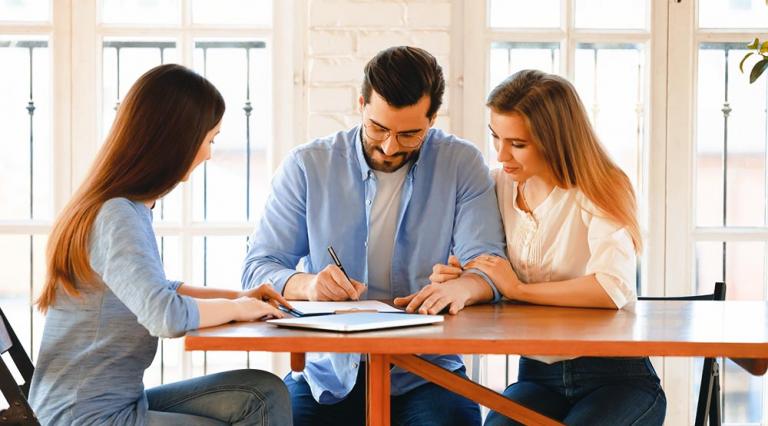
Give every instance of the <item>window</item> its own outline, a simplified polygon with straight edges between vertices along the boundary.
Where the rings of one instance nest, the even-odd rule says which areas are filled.
[[[746,45],[756,36],[767,29],[768,7],[762,2],[743,0],[720,1],[702,0],[695,11],[696,23],[691,42],[696,63],[692,66],[695,76],[691,109],[694,119],[691,155],[691,192],[694,196],[690,212],[691,232],[685,240],[692,246],[689,266],[693,271],[695,290],[702,293],[711,289],[714,282],[724,280],[727,284],[727,299],[732,300],[766,300],[768,249],[766,242],[768,227],[768,170],[766,166],[768,151],[766,104],[768,86],[765,78],[749,84],[749,70],[753,62],[745,63],[746,74],[739,71],[739,63],[747,52]],[[724,423],[759,424],[765,420],[765,378],[753,377],[729,360],[723,360],[722,387],[724,391]],[[752,33],[749,28],[759,29]]]
[[[42,334],[43,318],[30,304],[42,281],[45,267],[44,255],[50,221],[54,213],[55,173],[62,171],[54,166],[54,131],[52,85],[54,78],[52,71],[52,50],[50,46],[52,31],[50,3],[46,2],[12,1],[0,1],[0,72],[0,125],[4,130],[3,154],[0,158],[0,197],[3,206],[0,210],[0,256],[3,260],[3,266],[0,270],[0,304],[28,353],[35,353],[39,346]],[[7,405],[4,400],[0,400],[0,409]],[[14,21],[13,25],[1,21]]]

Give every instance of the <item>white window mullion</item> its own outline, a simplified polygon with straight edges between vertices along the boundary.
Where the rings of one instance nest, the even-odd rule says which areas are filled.
[[[560,42],[567,37],[567,33],[563,29],[540,30],[530,30],[526,31],[516,30],[508,30],[503,31],[496,29],[487,29],[485,38],[486,42],[494,41],[495,42],[503,41],[516,42]]]
[[[691,76],[696,76],[695,55],[696,48],[693,33],[693,8],[690,2],[670,3],[669,16],[669,26],[677,29],[669,32],[668,77],[667,84],[668,104],[667,153],[668,158],[667,177],[667,194],[670,194],[667,201],[667,251],[673,258],[667,259],[666,294],[670,295],[690,293],[691,289],[693,260],[692,256],[693,206],[693,167],[692,158],[694,138],[694,103],[696,95],[695,82]]]
[[[561,42],[561,52],[560,69],[561,75],[566,77],[569,81],[575,81],[575,59],[576,41],[573,36],[574,32],[575,19],[573,11],[575,0],[561,0],[561,7],[562,14],[561,21],[562,28],[564,32],[564,38]]]
[[[694,139],[693,100],[696,96],[694,79],[695,69],[694,10],[692,2],[669,2],[669,27],[676,31],[669,31],[667,75],[667,92],[668,100],[667,115],[666,212],[666,252],[665,295],[691,294],[692,288],[693,242],[691,238],[693,227],[693,167],[692,156]],[[691,396],[691,363],[689,358],[668,358],[664,360],[664,386],[668,401],[678,401],[668,406],[667,419],[668,424],[691,424],[693,420],[690,416],[693,403]]]
[[[645,241],[645,250],[647,262],[646,268],[647,284],[646,291],[648,295],[661,296],[665,294],[665,283],[666,245],[665,241],[667,214],[665,209],[668,190],[666,185],[667,147],[668,98],[667,97],[668,83],[667,79],[668,61],[667,53],[669,28],[668,21],[668,0],[653,0],[651,7],[651,33],[650,48],[647,55],[650,72],[646,74],[650,87],[648,105],[650,110],[648,116],[650,120],[648,141],[652,141],[649,145],[647,155],[647,212],[648,237]]]
[[[462,77],[463,85],[463,137],[473,142],[480,151],[485,155],[489,154],[486,144],[486,133],[485,129],[486,113],[483,107],[488,81],[488,53],[490,49],[490,41],[487,35],[488,31],[487,5],[486,1],[476,1],[466,0],[464,10],[464,65]]]
[[[305,142],[306,134],[306,121],[298,118],[307,116],[306,74],[305,57],[307,14],[308,8],[304,0],[295,0],[291,1],[273,0],[273,31],[271,44],[273,85],[272,96],[272,117],[273,141],[268,150],[268,162],[273,173],[293,147]]]
[[[667,0],[652,0],[650,10],[650,40],[649,47],[646,51],[646,63],[650,64],[645,79],[650,89],[645,103],[649,109],[647,116],[650,122],[647,128],[649,132],[649,145],[646,152],[644,169],[647,173],[644,180],[646,198],[645,221],[648,233],[644,239],[644,257],[647,261],[643,265],[642,275],[646,277],[644,290],[647,296],[661,296],[665,294],[665,266],[666,200],[667,194],[666,181],[667,155],[667,113],[668,109],[667,88],[667,56],[669,25]],[[684,375],[686,371],[690,375],[690,362],[679,358],[652,357],[652,362],[669,397],[669,391],[682,392],[682,388],[668,391],[667,387],[675,380],[681,380],[680,377],[673,377],[674,374]],[[682,419],[687,411],[677,411],[673,413],[668,407],[669,419]],[[691,397],[681,393],[676,401],[690,401]],[[680,405],[688,406],[689,402]],[[667,424],[675,424],[669,420]],[[686,382],[691,379],[683,378]]]
[[[182,216],[181,220],[180,239],[182,266],[182,277],[185,283],[195,284],[193,281],[193,261],[194,257],[193,246],[193,235],[187,230],[193,225],[193,210],[192,179],[182,183]],[[189,0],[181,0],[181,19],[182,31],[175,34],[178,45],[177,50],[180,63],[190,68],[193,68],[193,51],[194,47],[191,33],[186,30],[191,22],[191,9]],[[185,367],[185,377],[190,377]],[[185,360],[189,357],[185,356]]]
[[[52,158],[57,160],[52,162],[53,172],[53,185],[52,189],[54,218],[61,211],[73,191],[72,172],[72,101],[72,69],[70,65],[72,57],[72,0],[52,2],[53,27],[51,37],[53,71],[52,76],[52,97],[54,113],[52,119]]]
[[[182,263],[182,278],[184,282],[193,285],[201,285],[194,282],[194,237],[188,230],[193,223],[193,207],[192,178],[188,181],[182,183],[182,197],[180,246]],[[194,66],[193,56],[194,44],[191,33],[186,30],[191,23],[191,9],[190,0],[181,0],[181,8],[182,30],[180,36],[177,32],[177,50],[180,63],[190,68]],[[187,351],[180,352],[182,372],[183,378],[189,378],[193,376],[193,364],[192,353]]]
[[[740,241],[738,242],[755,241],[768,241],[768,229],[764,228],[743,227],[735,228],[711,227],[705,228],[697,228],[692,236],[693,242],[706,241],[729,242]]]
[[[82,95],[72,97],[71,108],[72,125],[71,138],[72,143],[71,184],[72,192],[81,184],[95,155],[98,144],[99,129],[101,80],[100,64],[101,52],[100,41],[95,28],[97,12],[97,0],[79,0],[72,2],[72,20],[71,29],[72,39],[71,62],[71,91]]]
[[[35,221],[31,220],[29,221],[4,221],[0,222],[0,235],[45,235],[49,233],[51,225],[48,221]]]
[[[453,105],[463,105],[463,73],[461,72],[451,72],[451,81],[447,82],[448,95],[452,105],[449,109],[449,116],[452,133],[461,136],[463,135],[463,109],[455,107]],[[463,20],[459,19],[452,19],[450,30],[451,31],[450,38],[451,42],[450,49],[449,66],[450,70],[463,70],[464,64],[464,46],[463,42],[464,26]],[[464,16],[464,2],[459,1],[452,3],[450,12],[452,17]]]

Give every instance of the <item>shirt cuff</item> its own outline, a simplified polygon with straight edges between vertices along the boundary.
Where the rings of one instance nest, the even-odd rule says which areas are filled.
[[[183,299],[187,309],[187,323],[184,331],[190,331],[195,330],[199,328],[200,320],[200,315],[198,306],[197,302],[193,297],[181,295],[182,299]]]
[[[630,291],[624,283],[615,276],[599,272],[594,274],[597,281],[612,300],[618,309],[623,308],[627,303],[636,298],[634,292]]]
[[[288,280],[299,272],[293,269],[283,269],[272,274],[269,278],[270,283],[272,284],[276,291],[283,295],[284,295],[285,287]]]
[[[464,271],[464,273],[472,273],[477,275],[481,277],[491,287],[493,294],[493,298],[491,303],[498,303],[501,299],[501,295],[497,288],[491,279],[483,272],[479,269],[475,268],[471,268]]]

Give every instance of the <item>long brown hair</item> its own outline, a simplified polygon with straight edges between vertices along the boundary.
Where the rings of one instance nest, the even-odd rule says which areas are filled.
[[[631,182],[627,176],[610,158],[601,144],[589,121],[586,111],[574,87],[565,78],[535,70],[522,70],[509,77],[492,90],[487,99],[487,106],[499,114],[519,113],[526,122],[535,144],[546,160],[559,186],[566,188],[577,187],[600,211],[611,219],[626,227],[633,241],[635,250],[639,252],[643,246],[637,215],[636,197]]]
[[[54,303],[58,286],[71,296],[80,295],[76,283],[91,284],[95,277],[89,261],[89,242],[92,225],[102,205],[111,198],[122,197],[138,201],[156,200],[171,191],[186,175],[207,133],[219,123],[225,110],[224,100],[218,90],[202,76],[180,65],[170,64],[153,68],[140,77],[132,87],[119,107],[113,126],[84,181],[58,217],[48,243],[46,255],[47,276],[42,292],[37,301],[38,307],[44,313]]]

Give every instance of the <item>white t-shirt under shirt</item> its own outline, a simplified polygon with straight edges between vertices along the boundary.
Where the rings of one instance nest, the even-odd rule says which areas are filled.
[[[563,189],[556,186],[545,200],[529,214],[517,207],[517,183],[501,169],[492,171],[507,243],[507,256],[522,283],[539,283],[568,280],[587,275],[595,274],[597,280],[618,308],[636,300],[636,261],[634,247],[631,237],[626,229],[599,212],[595,205],[578,189]],[[545,362],[550,363],[570,358],[556,357],[530,357]]]
[[[372,204],[369,227],[368,248],[368,284],[367,299],[388,299],[392,298],[390,276],[396,230],[400,207],[402,188],[411,165],[410,163],[393,172],[389,173],[373,170],[376,180],[376,193]]]

